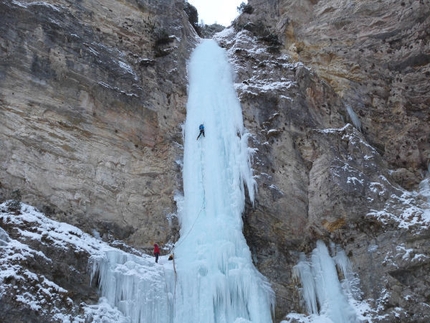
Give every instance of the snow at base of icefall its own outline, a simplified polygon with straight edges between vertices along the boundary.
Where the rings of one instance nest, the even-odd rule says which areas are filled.
[[[99,304],[75,304],[69,296],[69,291],[60,286],[40,273],[33,272],[31,268],[26,268],[25,264],[28,262],[42,260],[48,263],[52,263],[51,259],[40,250],[36,250],[31,246],[31,242],[36,240],[41,244],[47,244],[56,248],[63,249],[69,252],[87,252],[92,260],[102,259],[108,251],[117,250],[98,238],[90,235],[71,225],[51,220],[32,206],[22,203],[20,215],[8,212],[7,202],[0,204],[0,248],[0,300],[4,297],[10,297],[7,291],[14,290],[14,301],[42,315],[48,315],[59,322],[68,323],[109,322],[130,323],[120,311],[101,299]],[[81,314],[70,315],[70,308],[78,309]],[[12,228],[13,235],[8,234],[2,227]],[[67,303],[69,308],[57,307],[61,299],[63,305]],[[141,258],[152,258],[151,256],[141,254]],[[147,270],[155,270],[152,266]]]
[[[76,227],[69,224],[55,221],[48,218],[34,207],[22,203],[21,214],[15,215],[5,212],[7,209],[6,203],[0,204],[0,217],[4,223],[12,224],[17,226],[22,226],[25,224],[26,227],[31,228],[31,231],[19,229],[20,235],[36,240],[49,240],[58,247],[68,249],[69,245],[72,244],[79,250],[84,250],[89,253],[92,254],[102,251],[102,246],[107,247],[104,243],[85,233]]]

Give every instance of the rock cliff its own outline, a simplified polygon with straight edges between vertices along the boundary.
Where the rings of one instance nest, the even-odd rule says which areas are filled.
[[[179,168],[175,162],[181,158],[181,123],[184,118],[186,98],[186,61],[196,37],[183,10],[184,1],[105,1],[101,3],[90,1],[56,1],[36,2],[11,0],[0,3],[1,36],[0,41],[0,98],[2,126],[0,132],[1,169],[0,174],[0,197],[9,198],[12,191],[20,189],[23,199],[54,217],[87,229],[95,228],[104,234],[127,240],[134,245],[147,246],[153,241],[168,241],[172,235],[168,219],[175,211],[173,197],[175,190],[180,187]]]
[[[319,240],[336,243],[345,250],[360,281],[363,299],[369,300],[374,310],[370,315],[377,322],[427,322],[430,317],[428,308],[429,226],[427,197],[419,193],[419,184],[428,174],[430,147],[429,39],[430,9],[428,1],[404,1],[270,0],[265,2],[248,0],[254,11],[240,15],[231,28],[216,36],[218,43],[227,50],[236,71],[236,87],[243,109],[245,125],[251,134],[250,146],[258,149],[252,162],[259,187],[255,205],[248,203],[244,218],[244,231],[258,268],[270,281],[276,293],[275,323],[291,312],[304,313],[298,283],[291,275],[301,253],[308,254]],[[88,232],[95,229],[107,240],[120,238],[135,247],[144,248],[154,241],[165,243],[174,241],[176,233],[174,194],[181,189],[182,123],[185,117],[186,91],[186,61],[197,39],[183,10],[184,2],[179,0],[104,1],[102,5],[89,0],[73,1],[62,0],[39,2],[7,0],[0,3],[0,199],[9,199],[18,188],[24,201],[38,207],[52,218],[74,224]],[[92,299],[92,289],[76,299]],[[15,231],[10,224],[2,226],[10,235]]]
[[[428,123],[429,111],[429,3],[421,1],[402,2],[380,1],[327,1],[249,1],[252,12],[242,14],[233,24],[235,32],[225,33],[219,37],[219,43],[228,50],[237,71],[237,90],[243,105],[247,128],[254,134],[252,145],[258,149],[254,164],[259,184],[258,202],[249,208],[245,217],[245,233],[256,258],[257,267],[270,278],[277,294],[277,318],[301,307],[298,287],[291,274],[301,252],[307,253],[313,249],[317,239],[335,242],[345,249],[360,279],[364,298],[372,300],[374,308],[378,308],[380,321],[423,322],[428,319],[425,270],[428,266],[427,237],[428,225],[426,197],[416,193],[419,184],[428,174],[430,140]]]
[[[283,48],[294,60],[298,60],[310,67],[340,96],[345,106],[351,108],[357,114],[361,124],[360,129],[366,138],[384,158],[395,172],[394,180],[407,189],[415,188],[421,179],[423,171],[427,171],[430,158],[428,127],[429,118],[428,107],[430,102],[428,86],[430,56],[429,55],[429,5],[428,1],[320,1],[268,1],[263,4],[252,1],[248,2],[256,8],[252,15],[243,15],[239,24],[260,24],[274,34],[279,35]]]

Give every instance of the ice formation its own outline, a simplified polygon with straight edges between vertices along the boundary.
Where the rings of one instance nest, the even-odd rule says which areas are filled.
[[[274,303],[274,294],[266,278],[257,271],[252,262],[250,250],[242,233],[242,215],[245,203],[245,186],[252,202],[254,198],[255,182],[250,165],[250,156],[253,151],[247,146],[248,134],[243,127],[242,112],[233,84],[233,73],[227,59],[226,52],[212,40],[205,40],[194,51],[189,64],[189,96],[185,129],[185,139],[183,173],[184,197],[177,197],[181,228],[181,237],[176,244],[174,262],[161,259],[159,264],[155,264],[150,260],[113,250],[100,257],[93,257],[93,276],[99,283],[103,300],[120,310],[134,323],[181,323],[188,322],[211,323],[271,323]],[[201,123],[205,125],[205,136],[196,141]]]
[[[311,322],[344,323],[354,323],[359,321],[354,308],[348,300],[354,300],[354,294],[357,295],[356,283],[350,265],[348,258],[343,250],[333,245],[332,247],[334,256],[331,256],[327,247],[322,241],[318,241],[316,247],[313,251],[309,259],[302,253],[299,263],[294,267],[294,275],[300,279],[302,286],[302,294],[306,307],[307,311],[313,318]],[[340,280],[338,274],[338,268],[342,277]]]

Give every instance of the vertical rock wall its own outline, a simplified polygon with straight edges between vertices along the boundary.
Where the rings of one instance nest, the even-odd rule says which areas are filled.
[[[234,23],[234,32],[219,36],[219,43],[228,50],[237,72],[237,88],[244,111],[246,126],[253,135],[252,144],[257,150],[254,156],[254,166],[259,188],[256,205],[250,205],[244,218],[246,236],[254,254],[257,266],[271,281],[277,296],[276,316],[278,320],[291,311],[303,312],[297,285],[291,274],[299,253],[312,251],[317,239],[338,243],[344,248],[361,280],[363,294],[389,323],[400,315],[403,322],[425,321],[429,316],[422,286],[427,286],[425,270],[428,266],[427,238],[425,233],[429,225],[423,210],[427,207],[422,196],[413,192],[426,174],[429,161],[429,83],[428,79],[429,3],[424,1],[395,2],[391,1],[255,1],[249,0],[254,12],[242,14]],[[410,252],[423,257],[412,257]]]
[[[345,104],[350,106],[360,118],[362,131],[368,141],[377,148],[379,152],[395,171],[395,180],[401,185],[409,189],[416,187],[422,177],[422,172],[427,170],[430,160],[430,148],[428,124],[430,99],[429,88],[430,65],[429,46],[430,5],[428,1],[336,1],[332,0],[314,1],[270,1],[264,4],[252,1],[248,2],[255,6],[257,19],[270,25],[273,32],[280,36],[284,47],[292,58],[303,62],[317,71],[320,78],[327,82],[343,100]]]
[[[244,230],[258,267],[270,280],[277,296],[276,321],[292,311],[303,311],[296,283],[290,275],[300,253],[312,250],[317,239],[336,242],[344,248],[360,278],[364,298],[371,299],[387,323],[400,316],[403,322],[426,322],[430,316],[428,309],[428,226],[422,211],[426,198],[412,192],[426,173],[429,155],[429,1],[250,1],[253,14],[242,14],[234,24],[235,32],[218,37],[219,43],[227,49],[237,72],[237,89],[243,108],[246,126],[252,134],[251,144],[256,150],[253,163],[258,183],[257,203],[247,206]],[[135,246],[146,247],[154,240],[166,242],[172,237],[173,196],[181,184],[180,171],[182,136],[180,125],[185,116],[186,92],[186,61],[196,39],[183,10],[184,2],[179,0],[109,1],[104,2],[55,0],[42,2],[7,0],[0,3],[0,200],[10,198],[14,190],[19,189],[24,200],[40,208],[53,218],[69,222],[89,231],[96,229],[107,238],[123,239]]]
[[[9,0],[0,3],[0,119],[0,195],[2,199],[9,198],[12,190],[20,189],[24,201],[39,207],[55,218],[76,224],[88,230],[93,228],[137,245],[146,245],[154,240],[166,242],[170,238],[169,215],[174,214],[173,194],[180,184],[179,169],[175,160],[180,159],[182,138],[180,125],[184,117],[186,98],[186,60],[196,38],[183,10],[184,1],[87,1],[52,1],[38,2]]]

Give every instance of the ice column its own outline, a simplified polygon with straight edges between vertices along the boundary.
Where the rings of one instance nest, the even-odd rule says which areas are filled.
[[[424,216],[426,220],[430,220],[430,177],[428,174],[426,178],[419,184],[420,193],[424,198],[427,202],[426,208],[424,208],[423,212],[423,216]]]
[[[243,127],[242,112],[233,84],[233,73],[227,59],[226,52],[212,40],[205,40],[193,52],[189,65],[189,91],[185,129],[184,166],[183,170],[184,192],[183,200],[178,202],[181,225],[181,239],[176,243],[175,256],[177,279],[174,297],[174,323],[190,322],[209,323],[267,323],[272,322],[273,293],[266,279],[257,271],[252,262],[250,252],[242,232],[242,214],[244,209],[245,193],[244,186],[248,187],[249,197],[253,200],[255,183],[249,161],[251,151],[247,145],[248,135]],[[196,140],[199,132],[198,127],[204,123],[206,136]]]
[[[316,247],[313,251],[309,259],[302,255],[298,264],[294,269],[295,275],[300,278],[302,286],[302,294],[307,308],[308,314],[320,316],[328,318],[332,323],[354,323],[358,321],[355,311],[348,301],[348,297],[353,298],[354,284],[353,277],[348,260],[343,250],[334,249],[335,256],[331,257],[327,247],[322,241],[318,241]],[[341,284],[337,271],[336,266],[337,265],[344,278]]]

